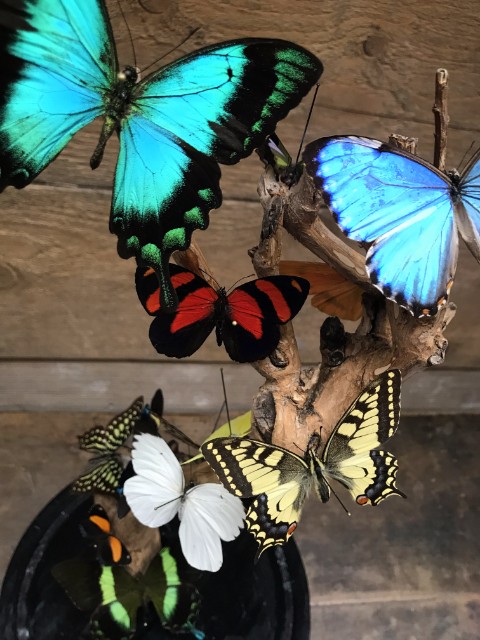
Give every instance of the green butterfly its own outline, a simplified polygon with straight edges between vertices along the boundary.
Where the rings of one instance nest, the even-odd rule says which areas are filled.
[[[136,628],[138,611],[151,603],[165,628],[192,630],[198,608],[198,593],[193,586],[182,581],[179,575],[177,563],[168,547],[163,547],[158,555],[154,558],[145,574],[133,577],[123,566],[102,566],[88,558],[79,557],[62,562],[52,568],[53,577],[63,587],[69,598],[78,609],[92,613],[90,621],[90,634],[92,638],[130,638]],[[197,637],[203,637],[202,632],[195,631]]]
[[[321,436],[313,434],[303,458],[281,447],[243,438],[223,438],[208,442],[202,446],[202,453],[225,487],[240,498],[255,498],[247,512],[246,521],[247,527],[259,544],[257,557],[269,547],[285,543],[296,529],[304,502],[311,488],[315,488],[322,502],[329,501],[332,478],[346,487],[358,505],[375,505],[391,495],[406,496],[394,485],[398,462],[389,452],[375,450],[396,432],[399,423],[401,375],[397,369],[384,373],[360,394],[336,426],[327,442],[321,457],[317,454]]]
[[[97,454],[90,462],[87,472],[81,475],[72,485],[72,490],[76,492],[84,492],[97,491],[109,494],[114,494],[117,488],[124,469],[121,457],[117,452],[118,448],[124,445],[141,419],[144,406],[143,397],[138,397],[127,409],[115,417],[105,426],[97,425],[78,437],[80,448]]]

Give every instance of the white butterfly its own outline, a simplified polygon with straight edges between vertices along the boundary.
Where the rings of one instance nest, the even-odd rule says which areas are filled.
[[[133,444],[132,459],[135,476],[126,481],[124,487],[124,495],[135,517],[145,526],[156,527],[164,525],[170,521],[178,514],[180,522],[179,537],[184,556],[190,565],[200,570],[218,571],[222,565],[223,559],[221,540],[228,541],[233,540],[239,533],[244,524],[245,513],[241,500],[228,492],[221,484],[207,483],[194,486],[185,490],[185,480],[182,468],[167,443],[162,438],[148,434],[142,434],[135,437]]]

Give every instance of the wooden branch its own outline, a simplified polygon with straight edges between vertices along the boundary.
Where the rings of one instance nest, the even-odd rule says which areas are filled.
[[[435,140],[434,157],[433,165],[441,171],[445,171],[446,162],[447,140],[447,134],[449,119],[447,104],[448,76],[448,71],[445,69],[438,69],[436,73],[435,82],[435,101],[432,110],[434,114],[435,131],[434,136]]]
[[[218,288],[218,284],[213,276],[212,271],[206,259],[197,242],[192,238],[190,246],[186,251],[177,251],[173,253],[173,257],[176,263],[183,267],[192,271],[206,280],[210,285],[216,289]]]
[[[342,324],[330,318],[325,321],[321,331],[322,362],[317,366],[301,371],[293,331],[282,336],[281,349],[290,356],[284,369],[266,361],[255,366],[266,380],[253,402],[254,422],[265,439],[296,452],[305,450],[312,433],[320,431],[324,444],[341,417],[364,388],[379,375],[390,368],[399,368],[405,377],[422,368],[443,362],[448,341],[443,337],[443,331],[455,314],[455,307],[450,303],[433,318],[417,319],[410,312],[383,297],[371,283],[366,272],[364,257],[328,228],[321,218],[322,202],[321,194],[315,190],[312,180],[304,174],[292,189],[276,179],[272,171],[267,170],[260,180],[259,189],[260,200],[264,210],[264,229],[273,223],[275,231],[266,243],[263,234],[261,244],[251,254],[258,273],[276,273],[281,250],[278,229],[281,219],[287,231],[322,260],[365,290],[362,300],[364,311],[363,317],[354,334],[344,333]],[[393,135],[389,143],[415,153],[417,142],[415,138]]]

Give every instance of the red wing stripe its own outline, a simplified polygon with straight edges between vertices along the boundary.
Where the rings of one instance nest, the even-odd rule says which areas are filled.
[[[176,289],[190,282],[195,279],[195,274],[191,272],[185,271],[187,272],[181,272],[176,274],[171,277],[171,282],[174,288]]]
[[[175,316],[170,327],[171,333],[175,333],[186,327],[189,327],[200,321],[205,320],[214,313],[214,304],[218,299],[218,295],[214,289],[209,286],[205,286],[196,290],[189,294],[182,300],[178,304]]]
[[[145,307],[148,312],[153,315],[159,312],[161,307],[159,294],[160,290],[158,286],[147,298],[145,302]],[[189,283],[196,278],[192,272],[181,272],[171,276],[171,283],[176,290],[180,287]],[[151,279],[153,276],[156,280],[156,275],[153,269],[149,268],[142,277]]]
[[[290,307],[279,288],[270,281],[266,280],[258,279],[254,283],[257,288],[269,297],[279,318],[280,322],[285,323],[290,320],[292,316],[292,312]]]
[[[159,288],[153,294],[149,295],[145,303],[145,307],[149,314],[153,314],[157,313],[160,309]]]
[[[257,339],[261,339],[263,336],[262,324],[263,314],[261,309],[255,298],[239,288],[233,291],[228,297],[230,312],[229,316],[231,321],[237,323],[244,329]]]

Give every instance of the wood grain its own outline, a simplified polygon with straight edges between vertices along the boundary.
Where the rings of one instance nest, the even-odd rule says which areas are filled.
[[[0,358],[163,359],[152,348],[148,338],[150,319],[138,303],[133,280],[135,262],[120,260],[116,253],[116,238],[108,232],[106,213],[109,194],[91,189],[66,188],[32,185],[22,193],[22,205],[18,204],[15,191],[2,194],[0,237]],[[254,273],[247,251],[258,242],[262,214],[259,203],[226,201],[221,210],[213,213],[209,230],[194,233],[218,281],[228,287],[240,278]],[[478,298],[471,293],[480,289],[480,267],[462,244],[457,275],[451,298],[459,307],[459,313],[446,332],[450,344],[447,360],[449,366],[480,366],[480,350],[471,346],[480,344],[480,326],[476,321],[479,314]],[[319,358],[319,328],[325,317],[308,303],[293,322],[303,362],[316,362]],[[214,338],[210,337],[202,348],[192,357],[193,361],[229,361],[225,349],[217,347]],[[312,255],[286,234],[284,245],[284,259],[312,259]],[[351,330],[356,324],[346,321],[347,330]]]
[[[424,6],[410,0],[399,5],[392,0],[371,2],[330,0],[320,3],[298,0],[294,9],[284,0],[268,4],[255,0],[210,3],[206,0],[146,0],[146,5],[157,14],[145,12],[135,0],[120,0],[132,35],[137,65],[145,69],[182,40],[194,28],[200,28],[190,40],[158,65],[203,45],[226,39],[253,36],[288,38],[310,48],[324,61],[325,71],[307,140],[334,133],[357,133],[386,139],[391,132],[420,137],[419,154],[432,159],[434,76],[439,65],[450,70],[449,110],[451,117],[448,164],[457,164],[472,141],[478,139],[479,79],[476,4],[471,0],[456,7],[446,0]],[[116,255],[116,239],[107,232],[111,189],[118,144],[115,138],[110,139],[102,166],[92,173],[87,162],[96,144],[100,122],[95,122],[79,134],[34,184],[20,192],[9,187],[1,197],[0,224],[0,358],[135,358],[156,360],[147,336],[149,319],[138,304],[133,286],[134,261],[121,261]],[[194,234],[215,270],[216,278],[228,286],[252,270],[246,251],[257,243],[261,213],[256,190],[261,166],[255,155],[236,166],[223,169],[222,186],[226,202],[220,211],[212,212],[210,230]],[[451,345],[446,361],[452,366],[479,366],[480,329],[477,322],[479,306],[473,292],[479,290],[480,267],[462,247],[460,264],[451,299],[459,305],[459,314],[446,333]],[[315,361],[318,356],[318,328],[324,317],[306,305],[295,323],[302,360]],[[309,107],[309,97],[277,129],[291,152],[295,156]],[[116,0],[108,1],[117,41],[120,65],[131,63],[135,56]],[[192,360],[226,361],[226,355],[211,338]],[[284,258],[311,257],[289,239],[285,245]]]
[[[0,362],[0,412],[11,411],[74,411],[78,412],[101,411],[120,412],[136,397],[142,395],[148,403],[158,387],[162,388],[165,400],[165,411],[214,416],[224,401],[220,375],[220,365],[215,363],[139,362],[66,361],[58,362],[23,361],[19,362]],[[436,367],[404,380],[402,387],[402,415],[480,414],[480,398],[478,392],[480,384],[480,372]],[[253,397],[263,380],[250,366],[231,363],[221,365],[224,371],[229,406],[232,413],[245,411],[251,408]],[[340,419],[340,404],[345,400],[337,392],[332,401],[337,405],[336,418]]]

